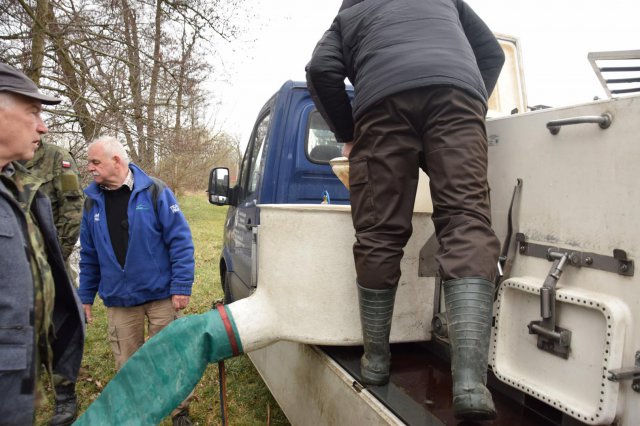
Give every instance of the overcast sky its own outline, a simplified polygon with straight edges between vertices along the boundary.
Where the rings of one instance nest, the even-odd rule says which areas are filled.
[[[587,59],[587,52],[595,51],[640,49],[640,0],[466,0],[494,32],[510,35],[518,38],[521,44],[528,105],[544,104],[555,106],[562,106],[590,101],[595,96],[606,97]],[[216,83],[214,96],[221,102],[215,121],[217,126],[241,139],[242,145],[246,143],[259,110],[267,99],[288,79],[305,80],[304,68],[316,43],[331,23],[342,0],[252,0],[256,17],[250,26],[251,30],[239,40],[230,44],[224,55],[225,67],[233,75],[229,83],[224,85]]]

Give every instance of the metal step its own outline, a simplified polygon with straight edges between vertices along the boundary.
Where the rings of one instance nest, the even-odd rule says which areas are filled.
[[[448,356],[448,346],[437,342],[422,342],[392,345],[392,360],[390,382],[384,386],[367,386],[368,390],[374,395],[397,416],[410,426],[455,425],[460,423],[454,417],[451,405],[452,385]],[[498,381],[490,371],[488,380],[498,415],[496,420],[482,422],[482,425],[518,426],[578,426],[584,424],[541,402]],[[353,386],[360,386],[359,364],[363,351],[361,346],[353,347],[323,346],[322,350],[343,367],[357,381]]]

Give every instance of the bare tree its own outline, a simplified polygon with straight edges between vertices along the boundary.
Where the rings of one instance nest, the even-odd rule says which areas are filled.
[[[215,45],[233,40],[240,30],[240,18],[247,13],[243,0],[0,0],[0,59],[24,69],[43,88],[56,94],[65,100],[50,119],[52,138],[66,145],[80,155],[87,143],[103,132],[122,136],[133,160],[153,172],[166,156],[175,154],[172,144],[197,144],[206,139],[210,143],[224,143],[209,135],[212,131],[204,128],[203,114],[205,94],[202,83],[215,70],[208,59],[216,54]],[[189,108],[200,113],[188,113]]]
[[[233,173],[236,173],[239,161],[239,141],[225,133],[212,134],[205,129],[198,129],[182,130],[170,146],[171,155],[165,155],[159,164],[159,171],[169,186],[173,188],[178,193],[186,189],[193,190],[206,190],[209,172],[214,166],[229,166]]]

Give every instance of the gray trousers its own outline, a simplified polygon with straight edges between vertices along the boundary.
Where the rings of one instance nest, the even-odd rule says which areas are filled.
[[[484,117],[487,109],[482,102],[463,91],[452,87],[428,87],[402,92],[388,97],[368,109],[355,125],[354,145],[350,157],[350,193],[353,223],[356,231],[356,242],[353,248],[358,282],[363,288],[382,289],[397,285],[400,275],[400,263],[404,248],[412,232],[411,221],[417,188],[419,169],[423,169],[430,178],[430,188],[434,211],[432,217],[440,247],[436,257],[439,265],[441,278],[445,280],[470,277],[483,278],[494,281],[500,244],[491,227],[489,191],[487,179],[487,141]]]

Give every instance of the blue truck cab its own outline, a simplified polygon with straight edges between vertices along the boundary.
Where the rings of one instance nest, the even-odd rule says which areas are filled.
[[[235,186],[230,187],[229,169],[224,167],[216,168],[211,171],[208,191],[210,204],[229,206],[225,224],[222,255],[220,261],[221,282],[227,303],[249,296],[257,285],[255,252],[256,236],[255,227],[260,224],[260,204],[318,204],[324,201],[336,204],[349,204],[349,194],[347,190],[333,173],[329,164],[330,159],[341,156],[341,148],[324,120],[315,107],[305,82],[287,81],[263,106],[255,123],[240,166]]]

